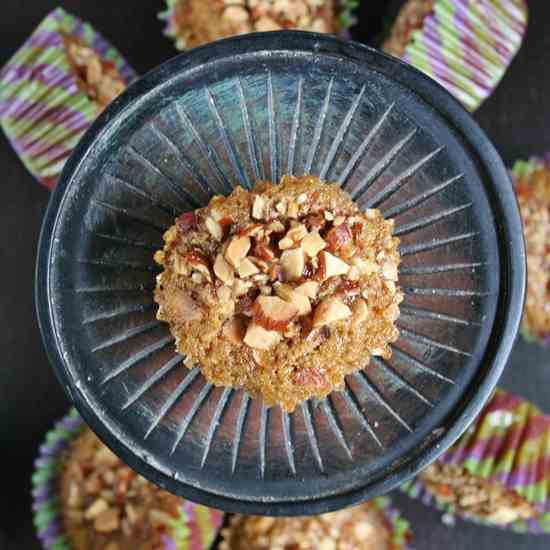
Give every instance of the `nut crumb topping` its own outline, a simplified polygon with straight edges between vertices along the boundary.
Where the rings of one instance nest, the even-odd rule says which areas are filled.
[[[67,36],[65,40],[65,48],[70,63],[78,79],[81,88],[100,111],[104,109],[126,89],[126,84],[115,65],[110,61],[103,58],[93,49],[84,45],[80,40]]]
[[[529,519],[536,516],[536,509],[516,492],[509,489],[497,482],[492,481],[470,474],[466,469],[453,465],[447,465],[437,462],[430,466],[420,474],[420,479],[425,485],[427,490],[434,494],[440,501],[451,504],[461,513],[475,515],[496,524],[504,525],[522,519]]]
[[[222,540],[219,550],[381,550],[391,550],[395,547],[392,541],[392,534],[384,513],[370,502],[359,506],[331,513],[309,517],[279,518],[235,515],[231,519],[227,528],[222,531]]]
[[[176,497],[163,491],[140,476],[127,466],[95,437],[87,428],[73,443],[66,454],[66,464],[60,478],[62,502],[62,517],[65,531],[70,542],[70,547],[76,550],[87,550],[93,548],[99,550],[131,550],[138,548],[145,550],[161,550],[164,546],[164,536],[174,523],[180,520],[181,501]]]
[[[516,186],[519,205],[524,225],[524,233],[526,245],[528,277],[527,286],[527,292],[523,323],[529,334],[543,341],[550,341],[550,169],[546,166],[541,166],[529,174],[519,179]]]
[[[199,363],[206,377],[212,382],[223,385],[243,385],[252,392],[260,392],[269,404],[280,403],[289,410],[308,397],[325,395],[340,385],[344,375],[363,367],[370,353],[389,357],[389,346],[398,336],[394,323],[398,315],[402,294],[396,284],[399,264],[398,240],[391,235],[393,222],[384,220],[378,211],[361,212],[340,188],[309,176],[298,178],[284,176],[280,185],[260,183],[250,192],[238,188],[228,197],[215,197],[207,207],[182,215],[166,233],[164,250],[155,253],[155,260],[165,269],[158,279],[155,298],[159,305],[158,318],[168,322],[177,340],[178,350]],[[264,364],[278,366],[263,378],[256,371]],[[307,373],[319,362],[325,367],[312,378]],[[221,232],[219,220],[228,220]]]
[[[254,32],[264,32],[288,29],[295,29],[326,33],[336,32],[338,28],[338,4],[336,0],[180,0],[174,7],[174,20],[179,47],[193,48],[199,45],[226,37]]]

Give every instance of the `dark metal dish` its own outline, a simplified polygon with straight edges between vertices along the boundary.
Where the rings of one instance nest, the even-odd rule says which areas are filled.
[[[335,38],[297,31],[232,38],[180,55],[139,80],[101,116],[76,149],[51,200],[42,231],[37,270],[37,309],[46,347],[60,381],[88,423],[111,448],[140,473],[170,491],[217,508],[254,514],[299,515],[333,510],[388,491],[436,458],[467,428],[494,388],[514,342],[522,311],[525,280],[525,256],[519,215],[509,177],[493,146],[472,119],[447,92],[419,72],[375,50]],[[227,193],[236,183],[247,186],[259,178],[275,180],[289,172],[309,172],[342,184],[363,207],[375,206],[396,220],[397,233],[402,240],[400,282],[406,294],[399,323],[401,335],[390,361],[373,360],[364,372],[348,377],[347,388],[320,402],[309,402],[289,415],[249,397],[243,392],[209,386],[199,374],[180,365],[168,328],[156,320],[152,295],[156,271],[151,255],[162,243],[162,233],[180,212],[205,204],[213,193]]]

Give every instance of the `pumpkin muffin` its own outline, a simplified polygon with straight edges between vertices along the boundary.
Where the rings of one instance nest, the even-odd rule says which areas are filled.
[[[91,430],[85,430],[72,444],[67,452],[66,463],[60,479],[60,492],[62,504],[62,518],[64,530],[73,550],[135,550],[160,550],[165,548],[165,538],[180,520],[181,510],[181,499],[162,490],[138,475],[100,442]]]
[[[347,2],[340,2],[334,0],[192,0],[167,0],[168,10],[159,16],[167,21],[166,34],[175,39],[178,49],[190,49],[206,43],[236,35],[257,32],[294,29],[325,33],[336,33],[343,27],[352,24],[351,8],[346,7]]]
[[[334,184],[326,184],[312,176],[296,177],[283,176],[280,185],[259,182],[251,192],[237,187],[229,197],[216,196],[205,208],[182,214],[164,235],[165,245],[154,257],[165,270],[158,276],[155,298],[159,305],[158,318],[169,323],[178,351],[186,356],[185,363],[189,367],[197,363],[208,381],[216,385],[245,388],[254,395],[261,395],[268,406],[279,404],[288,412],[310,397],[322,398],[333,390],[342,389],[345,375],[363,368],[372,354],[388,358],[391,353],[389,344],[398,338],[395,323],[403,297],[397,285],[399,258],[398,239],[392,237],[393,221],[384,219],[378,210],[361,211],[344,191]]]
[[[467,470],[456,465],[444,464],[436,462],[420,474],[420,480],[424,483],[426,490],[430,492],[442,503],[451,505],[456,512],[463,515],[473,515],[493,524],[504,525],[521,520],[533,519],[537,514],[536,508],[516,492],[502,485],[472,474]]]
[[[276,518],[247,516],[233,516],[227,529],[222,530],[222,540],[219,550],[287,550],[291,549],[302,550],[400,550],[406,548],[411,536],[408,523],[400,517],[396,511],[389,508],[389,501],[385,499],[376,499],[366,504],[332,513],[309,517]]]
[[[528,275],[526,300],[523,319],[522,332],[530,340],[534,339],[544,344],[550,344],[550,164],[548,158],[540,159],[533,158],[528,162],[518,161],[515,165],[513,171],[517,195],[524,226],[524,234],[526,246]]]

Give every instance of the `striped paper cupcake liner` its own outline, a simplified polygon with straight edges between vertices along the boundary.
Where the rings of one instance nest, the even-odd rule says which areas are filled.
[[[166,5],[166,9],[158,14],[159,19],[164,22],[165,26],[163,34],[174,41],[175,46],[180,52],[187,48],[186,42],[184,38],[180,36],[176,19],[176,7],[183,0],[165,0]],[[337,0],[338,10],[337,26],[339,30],[339,35],[343,38],[349,39],[349,28],[357,23],[356,11],[360,4],[360,0]]]
[[[459,100],[468,110],[473,111],[491,94],[501,80],[520,47],[526,30],[528,15],[527,6],[525,0],[435,0],[433,11],[425,17],[422,27],[414,32],[402,56],[403,60],[417,68],[436,80]]]
[[[95,105],[79,87],[77,79],[71,67],[65,51],[65,37],[73,37],[94,50],[104,59],[113,63],[127,85],[136,78],[136,73],[116,49],[88,24],[58,8],[47,16],[28,39],[0,71],[0,124],[10,142],[29,171],[43,184],[51,189],[57,182],[66,160],[82,136],[98,115]]]
[[[476,421],[458,441],[437,460],[441,464],[458,466],[465,469],[472,475],[491,481],[517,493],[536,509],[537,517],[527,520],[520,520],[504,525],[498,525],[478,516],[459,514],[452,504],[443,502],[434,496],[418,478],[404,484],[401,489],[411,497],[451,514],[459,515],[468,520],[481,524],[510,530],[518,533],[545,534],[550,533],[550,416],[545,415],[536,407],[517,396],[499,389]]]
[[[394,506],[390,497],[385,496],[376,498],[370,501],[375,506],[383,513],[390,529],[391,535],[392,550],[408,550],[413,537],[413,534],[409,523]]]
[[[533,157],[527,161],[517,161],[513,167],[511,173],[514,184],[517,188],[521,185],[531,185],[530,178],[536,171],[545,170],[550,174],[550,153],[540,157]],[[524,339],[529,342],[536,342],[545,346],[550,346],[550,332],[546,334],[539,334],[530,324],[528,315],[524,314],[521,329],[521,333]],[[550,233],[546,237],[546,248],[550,247]],[[539,304],[540,307],[550,307],[549,303]],[[550,187],[547,194],[550,198]],[[547,206],[550,210],[550,199]],[[528,258],[528,271],[530,266]],[[528,287],[528,300],[529,298],[529,285]]]
[[[67,415],[55,424],[54,428],[47,434],[44,442],[39,449],[39,455],[35,462],[32,480],[32,492],[34,523],[39,540],[46,550],[71,550],[71,545],[63,531],[59,493],[59,477],[64,465],[63,453],[69,446],[85,429],[86,425],[74,408]],[[180,519],[175,519],[164,539],[164,550],[206,550],[211,547],[223,522],[224,514],[219,511],[182,500]]]

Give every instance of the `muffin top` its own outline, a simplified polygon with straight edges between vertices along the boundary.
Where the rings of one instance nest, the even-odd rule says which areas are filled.
[[[63,526],[71,548],[75,550],[160,550],[165,548],[168,535],[173,540],[179,533],[185,537],[185,523],[181,515],[182,502],[179,498],[160,489],[137,474],[101,443],[90,430],[86,429],[69,447],[64,458],[64,465],[60,478],[60,489]]]
[[[390,550],[394,547],[390,528],[383,513],[374,505],[368,503],[360,506],[332,513],[309,517],[282,518],[234,516],[229,527],[222,532],[223,539],[219,550],[287,550],[291,549],[310,550]]]
[[[95,50],[85,45],[79,40],[73,37],[65,36],[65,49],[70,64],[77,79],[80,88],[94,104],[98,111],[102,111],[117,97],[125,90],[126,86],[125,82],[114,63],[102,58]]]
[[[505,525],[521,519],[529,519],[535,517],[537,511],[529,502],[517,493],[496,482],[473,475],[464,468],[454,465],[448,465],[436,462],[430,466],[420,474],[420,479],[425,485],[427,490],[431,492],[441,501],[455,506],[459,512],[474,515],[496,524]]]
[[[523,323],[528,333],[538,339],[545,341],[550,341],[550,170],[546,164],[539,163],[534,170],[529,171],[522,177],[518,179],[516,187],[520,210],[524,224],[524,231],[527,253],[527,266],[528,272],[527,293]]]
[[[208,381],[218,385],[246,388],[254,394],[261,394],[268,405],[279,403],[289,412],[299,403],[313,396],[320,398],[341,387],[345,375],[365,366],[371,355],[390,356],[389,344],[399,336],[395,324],[402,295],[396,284],[399,264],[398,239],[392,237],[393,221],[384,219],[378,210],[360,211],[348,195],[336,185],[326,184],[311,176],[297,178],[284,176],[279,186],[261,182],[250,192],[238,187],[229,197],[215,197],[206,208],[183,214],[165,234],[165,247],[154,256],[165,270],[157,279],[156,300],[159,305],[158,318],[169,323],[179,351],[186,356],[188,367],[198,362]]]
[[[179,0],[174,7],[174,15],[175,31],[182,47],[191,48],[219,39],[240,34],[288,29],[298,29],[319,32],[335,32],[336,9],[334,0],[242,0],[238,1],[216,0]]]

